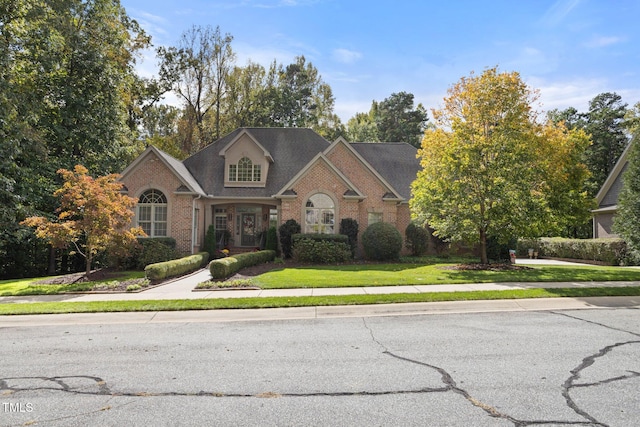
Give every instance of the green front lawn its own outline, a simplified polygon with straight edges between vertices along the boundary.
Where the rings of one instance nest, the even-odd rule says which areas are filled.
[[[640,281],[640,269],[598,266],[538,266],[520,270],[493,271],[481,270],[460,270],[444,269],[456,264],[428,264],[394,263],[396,264],[366,264],[331,266],[319,266],[276,269],[252,278],[252,283],[264,289],[277,288],[317,288],[342,287],[450,284],[501,282],[537,282]]]
[[[128,271],[119,273],[106,280],[69,284],[38,284],[37,282],[50,279],[55,279],[55,276],[23,279],[15,280],[4,280],[0,281],[0,296],[16,296],[57,294],[71,292],[81,292],[107,290],[117,288],[121,283],[138,279],[143,279],[146,274],[142,271]]]

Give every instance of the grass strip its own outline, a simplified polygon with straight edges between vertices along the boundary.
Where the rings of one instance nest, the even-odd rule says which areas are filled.
[[[609,281],[640,281],[640,269],[598,266],[535,266],[529,269],[501,271],[481,270],[461,270],[447,269],[455,264],[434,264],[426,265],[399,263],[397,264],[373,264],[305,267],[276,269],[252,278],[255,284],[264,289],[289,288],[320,288],[343,287],[446,284],[518,282],[570,282]]]
[[[0,315],[62,314],[67,313],[129,312],[240,309],[273,308],[319,306],[352,305],[429,302],[486,300],[566,297],[581,298],[607,296],[640,296],[640,286],[636,287],[623,287],[565,288],[549,289],[543,288],[520,290],[456,292],[375,294],[296,297],[262,297],[218,299],[121,301],[12,303],[0,303]]]

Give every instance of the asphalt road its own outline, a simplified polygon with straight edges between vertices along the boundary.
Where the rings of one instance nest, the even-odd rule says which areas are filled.
[[[208,425],[233,426],[566,426],[633,426],[640,420],[640,311],[632,307],[591,310],[481,313],[232,322],[98,324],[0,327],[0,425],[99,426],[145,425],[152,426]]]

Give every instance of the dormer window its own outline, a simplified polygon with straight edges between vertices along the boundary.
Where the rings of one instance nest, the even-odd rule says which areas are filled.
[[[254,164],[248,157],[244,157],[239,160],[237,164],[230,164],[228,172],[228,182],[257,182],[261,181],[261,164]]]

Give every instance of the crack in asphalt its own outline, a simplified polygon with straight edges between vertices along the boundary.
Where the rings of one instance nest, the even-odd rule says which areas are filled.
[[[624,329],[619,328],[608,325],[598,322],[586,319],[576,316],[561,312],[549,311],[548,313],[552,314],[566,317],[572,319],[595,325],[609,329],[630,334],[635,336],[640,337],[640,333],[638,333]]]
[[[590,356],[585,357],[577,367],[570,371],[571,374],[562,385],[562,394],[568,407],[587,421],[545,420],[519,420],[474,397],[466,390],[459,386],[451,374],[441,367],[393,353],[376,337],[373,330],[367,323],[366,318],[362,318],[363,323],[371,338],[382,350],[383,354],[401,361],[432,369],[439,373],[443,386],[401,390],[333,392],[280,393],[269,391],[261,393],[226,393],[202,390],[195,392],[148,392],[144,391],[124,392],[113,391],[101,377],[83,375],[46,377],[42,376],[0,378],[0,390],[4,396],[26,391],[57,391],[79,395],[87,395],[117,397],[193,397],[202,396],[226,398],[340,397],[400,395],[431,393],[445,393],[452,392],[460,395],[472,405],[484,411],[488,416],[505,420],[517,427],[523,427],[542,424],[549,425],[584,425],[608,427],[605,423],[599,421],[584,409],[580,408],[570,395],[571,391],[577,388],[595,387],[601,385],[640,377],[640,372],[630,371],[626,374],[591,383],[577,383],[583,371],[593,365],[597,359],[605,357],[614,349],[626,345],[640,344],[640,340],[625,341],[606,346]],[[553,313],[563,316],[636,336],[640,334],[562,313]],[[35,381],[45,381],[44,385],[19,386],[21,381]],[[88,381],[88,385],[74,386],[67,383],[74,380]],[[112,409],[110,404],[98,410],[89,412],[86,414]]]
[[[446,390],[462,395],[468,402],[486,412],[489,416],[506,420],[514,424],[515,427],[522,427],[541,424],[552,425],[579,425],[600,426],[607,427],[607,424],[600,422],[578,407],[569,396],[570,389],[574,387],[585,387],[590,385],[584,384],[573,384],[573,381],[579,377],[582,370],[592,365],[595,358],[603,356],[613,348],[626,344],[640,342],[636,341],[615,344],[603,351],[602,350],[595,355],[583,359],[583,363],[577,368],[571,371],[572,376],[566,380],[563,386],[563,396],[567,402],[568,406],[588,421],[533,420],[519,420],[505,413],[500,412],[496,408],[481,401],[475,398],[466,390],[458,386],[456,382],[453,378],[445,369],[428,363],[413,359],[400,356],[388,350],[388,348],[376,338],[373,331],[367,323],[365,318],[362,318],[365,327],[369,332],[373,341],[383,349],[383,353],[400,360],[426,367],[437,371],[441,376],[442,381],[445,385]],[[627,371],[632,374],[601,381],[591,385],[598,385],[610,382],[632,378],[640,375],[640,373],[632,371]]]
[[[594,423],[595,425],[606,426],[606,424],[599,422],[585,410],[579,407],[570,395],[571,390],[578,387],[592,387],[636,377],[640,376],[640,373],[629,371],[632,375],[625,375],[607,379],[593,383],[586,383],[574,384],[580,378],[582,371],[594,364],[597,359],[606,356],[611,350],[625,345],[640,344],[640,341],[628,341],[616,343],[605,347],[594,354],[586,357],[582,361],[577,367],[570,371],[572,375],[566,380],[562,386],[563,389],[562,394],[566,401],[568,406],[578,414]]]

